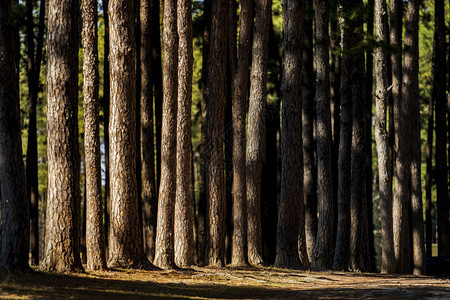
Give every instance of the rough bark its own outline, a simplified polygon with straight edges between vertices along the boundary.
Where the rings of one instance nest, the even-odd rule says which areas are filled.
[[[245,133],[246,105],[248,87],[249,63],[251,45],[250,41],[252,22],[252,1],[246,0],[240,3],[240,18],[239,16],[240,28],[238,58],[233,76],[232,87],[233,99],[232,106],[233,140],[233,184],[232,188],[233,200],[233,208],[232,212],[233,220],[232,247],[232,254],[231,263],[235,266],[248,265],[247,252],[247,226],[246,179],[245,155],[246,139]]]
[[[309,259],[311,262],[315,243],[317,227],[317,174],[315,158],[314,121],[315,109],[314,86],[313,43],[313,16],[311,15],[313,7],[313,0],[306,1],[304,24],[303,29],[304,35],[303,39],[302,62],[302,86],[301,90],[302,96],[302,123],[303,179],[303,189],[305,208],[305,228],[307,251]]]
[[[83,56],[84,60],[83,65],[84,80],[83,91],[84,96],[85,152],[86,188],[86,228],[87,268],[91,270],[100,270],[106,268],[103,225],[102,202],[101,171],[99,121],[99,81],[97,39],[97,0],[82,1],[83,32]]]
[[[0,257],[0,269],[28,269],[29,239],[29,208],[27,198],[25,169],[22,158],[22,148],[20,118],[19,86],[14,57],[15,59],[14,27],[12,15],[12,0],[0,2],[0,67],[2,71],[0,75],[0,189],[1,211],[1,234]]]
[[[391,170],[392,166],[389,145],[389,138],[387,130],[387,109],[389,93],[388,85],[387,60],[387,54],[383,46],[387,41],[388,31],[386,25],[387,12],[385,0],[375,0],[375,16],[376,36],[377,42],[381,44],[375,49],[375,65],[376,81],[375,102],[376,106],[375,125],[375,137],[378,156],[379,189],[380,195],[381,235],[382,250],[381,269],[381,273],[393,273],[395,270],[395,257],[393,245],[392,216],[392,172]]]
[[[264,125],[264,111],[267,93],[266,89],[267,75],[268,45],[269,35],[271,20],[271,0],[260,0],[255,2],[255,21],[253,31],[252,60],[251,79],[248,121],[248,136],[246,154],[246,167],[248,215],[248,255],[249,263],[253,265],[259,265],[263,264],[262,251],[261,212],[260,206],[261,196],[261,174],[263,155],[265,130]]]
[[[78,1],[68,0],[54,0],[49,3],[49,9],[47,25],[47,126],[48,185],[49,190],[47,208],[45,256],[42,261],[40,268],[47,271],[74,271],[82,269],[80,258],[79,238],[80,196],[80,163],[78,137],[77,98],[78,62]]]
[[[432,227],[432,183],[433,171],[432,160],[433,144],[434,122],[434,103],[433,98],[434,97],[430,96],[428,106],[428,118],[427,139],[425,153],[426,166],[425,185],[426,200],[425,201],[425,216],[426,220],[425,229],[425,234],[426,242],[425,240],[426,250],[426,257],[432,257],[433,230]],[[433,67],[435,63],[434,56],[435,58],[435,47],[433,53]],[[433,83],[431,83],[430,92],[433,95]],[[432,79],[435,75],[434,67],[432,73]]]
[[[433,82],[433,97],[436,108],[435,112],[436,116],[436,150],[435,154],[436,168],[436,185],[437,203],[438,235],[438,256],[450,256],[450,225],[449,216],[448,189],[447,153],[446,149],[447,145],[447,136],[446,115],[447,111],[446,86],[446,62],[444,53],[446,53],[445,16],[445,9],[444,0],[435,0],[435,58]]]
[[[152,67],[152,44],[151,2],[148,0],[140,0],[140,42],[141,84],[140,105],[141,112],[140,115],[140,129],[141,141],[140,146],[142,177],[142,191],[141,195],[142,203],[142,211],[144,250],[146,255],[151,262],[154,259],[155,249],[157,198],[156,195],[155,170],[154,143],[153,104]]]
[[[225,222],[226,218],[225,213],[226,206],[225,199],[224,159],[223,146],[224,123],[226,99],[226,63],[228,8],[228,1],[224,0],[211,2],[211,21],[209,47],[205,93],[206,97],[206,135],[208,139],[204,140],[205,142],[203,150],[208,157],[206,159],[206,171],[207,219],[207,252],[206,263],[211,266],[220,267],[225,265],[225,241],[226,229]]]
[[[281,191],[278,215],[277,238],[277,252],[274,266],[286,268],[302,268],[302,264],[309,265],[306,249],[303,192],[303,167],[302,144],[302,127],[301,112],[302,108],[301,85],[302,55],[302,33],[304,17],[304,4],[297,1],[284,0],[283,5],[283,79],[281,88],[283,101],[282,112],[281,145]],[[300,260],[299,251],[302,256],[302,263]],[[298,249],[300,244],[303,249]]]
[[[405,27],[405,45],[404,68],[402,82],[402,102],[410,102],[410,107],[408,119],[410,123],[411,133],[410,139],[411,155],[411,161],[409,169],[411,173],[411,216],[412,244],[412,272],[418,275],[425,273],[424,225],[423,222],[422,193],[421,186],[421,163],[420,112],[419,85],[418,79],[419,73],[419,10],[420,0],[410,0],[408,4]],[[444,116],[443,121],[445,125],[445,101],[443,110]],[[444,166],[444,179],[446,185],[446,170]],[[446,158],[445,147],[443,157]],[[405,272],[411,272],[405,268]],[[444,131],[444,141],[445,139],[445,129]]]
[[[176,192],[176,152],[177,136],[176,132],[177,114],[177,76],[178,48],[177,23],[177,0],[164,0],[164,6],[163,29],[163,89],[164,94],[163,99],[163,109],[161,145],[161,178],[158,201],[157,222],[155,257],[154,262],[158,267],[166,269],[174,267],[174,211]]]
[[[110,29],[110,52],[111,108],[111,117],[109,126],[111,142],[110,147],[110,179],[111,205],[110,210],[111,222],[109,236],[109,249],[108,267],[145,267],[150,264],[144,254],[143,247],[141,229],[138,212],[138,202],[136,170],[136,111],[135,88],[136,82],[134,46],[135,42],[134,29],[134,19],[135,9],[133,1],[111,0],[108,9]]]
[[[332,268],[335,243],[334,228],[334,214],[332,184],[331,155],[331,144],[332,140],[331,121],[330,103],[329,58],[329,35],[328,31],[329,9],[329,1],[318,1],[314,1],[315,9],[315,27],[316,49],[315,53],[316,75],[316,90],[317,116],[316,123],[317,145],[317,171],[318,181],[317,185],[319,210],[318,227],[316,242],[313,255],[313,264],[315,268],[323,270]]]
[[[174,228],[175,250],[175,263],[180,267],[188,267],[194,264],[195,254],[195,250],[193,230],[194,220],[194,207],[191,192],[191,116],[192,90],[193,55],[192,36],[192,2],[189,0],[179,0],[177,6],[177,26],[179,39],[178,50],[178,97],[177,120],[177,154],[176,158],[177,164],[176,170],[177,178],[175,209],[175,223]]]

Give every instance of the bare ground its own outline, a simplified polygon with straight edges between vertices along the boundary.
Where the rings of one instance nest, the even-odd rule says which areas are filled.
[[[343,272],[314,272],[268,268],[232,268],[214,269],[194,267],[194,268],[175,271],[151,271],[124,269],[116,269],[103,272],[94,272],[59,274],[36,272],[0,273],[0,299],[131,299],[144,298],[219,299],[332,299],[353,298],[420,299],[450,298],[450,278],[437,278],[422,276],[403,276],[372,274],[363,274]]]

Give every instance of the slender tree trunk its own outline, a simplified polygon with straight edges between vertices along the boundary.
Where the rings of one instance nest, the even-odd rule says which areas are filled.
[[[375,137],[378,156],[379,187],[380,195],[381,234],[382,251],[381,268],[381,273],[394,273],[395,269],[395,257],[393,245],[392,216],[392,187],[391,170],[392,166],[389,145],[389,138],[387,130],[387,109],[389,93],[388,87],[387,58],[387,54],[381,45],[375,49],[375,62],[376,84],[375,98],[376,104],[375,127]],[[386,23],[387,13],[385,0],[375,0],[375,7],[376,40],[380,43],[386,43],[388,34]]]
[[[313,257],[313,264],[315,268],[323,270],[332,268],[335,243],[334,228],[334,214],[332,186],[331,151],[332,136],[331,125],[330,99],[329,62],[329,34],[328,30],[329,10],[329,1],[320,1],[314,0],[315,12],[315,20],[316,24],[315,28],[316,48],[315,60],[316,68],[316,92],[317,114],[316,124],[317,144],[317,163],[319,216],[318,221],[318,228]]]
[[[268,43],[271,20],[271,0],[259,0],[255,2],[256,13],[253,34],[252,57],[251,82],[249,103],[248,128],[248,139],[246,153],[247,200],[248,204],[248,255],[249,263],[253,265],[259,265],[263,264],[262,251],[261,214],[260,206],[261,198],[261,174],[263,155],[265,130],[264,125],[264,111],[267,93],[266,89],[267,75]]]
[[[302,116],[303,170],[303,188],[305,208],[305,228],[307,251],[310,262],[311,261],[315,243],[317,228],[317,174],[315,158],[314,123],[315,108],[314,87],[313,40],[313,16],[310,15],[313,9],[313,0],[306,1],[304,24],[303,29],[304,36],[303,39],[302,62]]]
[[[281,194],[278,215],[277,238],[277,250],[275,266],[286,268],[298,268],[309,265],[306,249],[303,192],[303,167],[302,144],[302,127],[301,112],[302,106],[301,89],[302,54],[302,33],[304,17],[304,4],[297,1],[284,0],[283,5],[283,52],[282,99],[283,97],[281,139],[281,158],[282,162],[281,175]],[[302,256],[300,262],[299,251]],[[303,249],[298,249],[300,244]]]
[[[225,190],[223,140],[226,97],[226,63],[228,8],[228,0],[211,1],[211,18],[210,39],[207,68],[206,96],[206,133],[207,139],[203,150],[208,156],[206,160],[206,186],[208,210],[207,235],[207,256],[206,260],[208,265],[218,267],[224,266],[225,262],[225,257],[226,215]]]
[[[109,4],[110,38],[111,52],[110,59],[111,67],[110,71],[111,85],[111,120],[110,124],[111,140],[110,150],[111,156],[111,165],[110,172],[111,184],[110,188],[111,194],[111,205],[110,209],[112,222],[109,234],[109,252],[108,267],[146,267],[150,265],[143,251],[142,234],[138,212],[138,197],[136,172],[136,112],[135,87],[136,83],[135,62],[135,54],[133,46],[135,42],[134,30],[135,26],[134,17],[135,13],[134,2],[119,0],[110,0]]]
[[[195,254],[193,229],[194,207],[190,188],[191,178],[191,114],[192,92],[193,53],[192,38],[192,2],[189,0],[179,0],[177,6],[177,24],[179,40],[178,51],[178,97],[177,120],[177,154],[176,158],[177,164],[176,172],[177,176],[174,235],[175,243],[175,263],[181,267],[188,267],[194,264]]]
[[[402,45],[402,19],[403,5],[402,1],[395,0],[390,3],[390,36],[391,44],[399,51],[391,56],[392,66],[392,93],[394,104],[395,144],[396,152],[395,175],[393,210],[393,220],[394,248],[396,260],[396,272],[401,273],[408,273],[410,268],[410,244],[409,221],[410,193],[410,151],[409,147],[410,135],[410,126],[406,118],[409,114],[409,105],[408,101],[401,101],[402,97],[401,81],[402,75],[402,66],[400,49]]]
[[[177,0],[164,0],[164,6],[163,29],[163,48],[164,52],[163,69],[163,83],[164,96],[163,105],[163,118],[161,144],[161,180],[158,201],[156,241],[155,257],[154,262],[158,267],[166,269],[174,267],[174,210],[176,194],[176,173],[177,115],[177,72],[178,50],[177,19]]]
[[[99,126],[99,80],[98,61],[97,38],[97,0],[91,0],[82,2],[84,63],[83,65],[84,77],[83,93],[84,97],[85,149],[86,191],[86,237],[87,259],[87,268],[91,270],[105,269],[106,265],[104,242],[102,207],[101,168]]]
[[[12,0],[0,2],[0,67],[2,71],[0,75],[0,187],[1,213],[1,235],[0,258],[0,269],[28,269],[29,249],[29,208],[27,198],[25,169],[22,158],[22,148],[20,122],[20,112],[19,85],[14,58],[15,58],[14,27],[12,15]]]
[[[446,71],[445,60],[446,46],[445,23],[445,9],[444,0],[436,0],[435,3],[435,60],[433,81],[433,96],[436,107],[436,151],[435,155],[436,167],[436,182],[438,222],[438,256],[450,256],[450,225],[449,216],[448,189],[447,154],[446,148],[447,146],[446,107],[447,103],[446,94]]]
[[[426,249],[426,257],[432,257],[433,230],[432,227],[432,184],[433,170],[432,159],[433,141],[434,119],[434,100],[431,95],[429,99],[428,110],[428,117],[427,140],[425,153],[426,159],[426,169],[425,184],[426,198],[425,203],[426,207],[425,210],[426,220],[425,231],[426,243],[425,241]],[[436,48],[434,46],[433,52],[433,56],[432,81],[430,89],[430,94],[433,95],[433,84],[435,73],[435,52]]]
[[[140,149],[142,169],[142,192],[141,196],[142,202],[142,211],[144,250],[146,255],[152,262],[155,254],[156,216],[157,204],[155,176],[154,139],[153,108],[152,68],[152,43],[151,2],[148,0],[140,0],[140,43],[141,82],[140,107],[141,111],[140,132],[141,138]]]
[[[411,209],[412,249],[412,270],[414,274],[425,274],[425,268],[424,230],[423,217],[421,179],[421,165],[420,110],[419,87],[418,79],[419,73],[419,10],[420,0],[412,0],[408,2],[408,8],[406,17],[405,46],[405,58],[402,85],[402,101],[410,103],[409,117],[407,119],[410,121],[411,135],[410,145],[411,149],[411,163],[410,167],[411,177]],[[444,166],[445,191],[447,192],[446,170]],[[443,122],[445,125],[445,99],[443,105]],[[446,158],[445,146],[443,152],[443,157]],[[404,270],[409,273],[410,271],[406,269]],[[446,164],[446,159],[442,163]],[[445,139],[445,130],[444,132],[444,141]]]
[[[252,11],[252,0],[245,0],[240,2],[240,27],[238,59],[232,81],[232,91],[233,101],[232,106],[233,140],[233,209],[232,258],[231,263],[236,266],[248,264],[247,253],[247,225],[246,180],[245,157],[246,138],[245,134],[246,104],[248,88],[249,62],[251,45]]]
[[[348,270],[349,264],[350,240],[350,207],[351,185],[351,160],[352,120],[352,76],[351,71],[353,63],[353,59],[350,50],[354,44],[351,34],[349,19],[345,18],[341,21],[343,26],[341,35],[342,53],[342,63],[340,84],[340,121],[338,171],[338,214],[337,225],[336,242],[333,265],[333,269],[340,270]],[[341,9],[344,16],[348,15],[349,8],[346,4]]]
[[[47,208],[45,256],[41,263],[41,269],[48,271],[74,271],[82,269],[80,258],[79,238],[80,196],[79,182],[80,174],[80,163],[78,137],[77,99],[78,61],[78,1],[66,0],[64,1],[49,1],[49,7],[47,37],[47,119],[48,145],[47,149],[48,163],[48,185],[49,191]]]

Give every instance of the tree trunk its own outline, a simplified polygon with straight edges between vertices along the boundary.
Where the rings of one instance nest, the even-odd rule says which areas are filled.
[[[433,76],[433,96],[436,107],[435,113],[436,115],[436,151],[435,155],[436,167],[436,182],[438,222],[438,256],[450,256],[450,227],[449,216],[448,189],[447,153],[446,149],[447,143],[446,110],[447,103],[446,94],[446,71],[445,60],[446,46],[445,23],[445,9],[444,0],[436,0],[435,3],[435,61],[434,68],[435,76]]]
[[[425,203],[426,207],[425,210],[426,220],[425,231],[426,243],[425,241],[426,249],[426,257],[432,257],[433,232],[432,225],[432,188],[433,168],[432,161],[433,141],[434,119],[434,100],[432,96],[430,96],[428,106],[428,117],[427,140],[425,153],[426,159],[426,167],[425,184],[426,198]],[[432,74],[432,82],[430,88],[430,94],[433,95],[433,84],[435,73],[435,53],[436,49],[434,46],[433,52],[432,65],[433,63]]]
[[[80,196],[79,182],[80,174],[80,157],[79,157],[77,104],[78,56],[78,1],[64,0],[66,1],[53,1],[49,3],[47,47],[47,119],[48,145],[47,149],[48,161],[48,185],[49,191],[47,208],[45,257],[41,263],[41,270],[62,272],[67,271],[74,271],[82,269],[80,258],[79,238]]]
[[[211,2],[211,18],[210,39],[207,68],[206,85],[206,136],[208,137],[204,142],[204,154],[207,155],[206,162],[206,188],[208,209],[207,236],[207,256],[206,261],[208,265],[219,267],[224,266],[225,262],[225,243],[226,227],[225,222],[226,218],[225,213],[226,208],[225,197],[224,160],[223,145],[224,123],[226,99],[226,62],[228,10],[228,1],[225,0]]]
[[[302,54],[302,33],[304,17],[304,4],[297,1],[284,0],[283,5],[283,29],[284,33],[283,48],[283,69],[282,96],[283,100],[282,113],[281,144],[281,191],[278,215],[277,238],[277,250],[275,266],[285,268],[300,268],[309,265],[306,249],[303,192],[303,167],[302,144],[302,123],[301,116],[302,104],[301,89]],[[302,256],[300,262],[299,251]]]
[[[389,138],[387,130],[387,109],[389,93],[388,86],[387,59],[387,55],[384,49],[380,46],[375,49],[375,61],[376,83],[375,99],[376,103],[375,128],[375,137],[378,156],[379,187],[380,197],[381,233],[382,252],[381,267],[381,273],[394,273],[395,269],[395,258],[393,244],[392,217],[392,186],[391,169],[392,165],[391,161],[389,145]],[[383,43],[387,42],[388,31],[386,25],[387,12],[385,0],[375,0],[375,7],[376,38],[378,42]]]
[[[136,169],[136,124],[135,120],[136,114],[135,87],[136,83],[134,41],[135,43],[134,28],[134,19],[135,11],[133,2],[118,0],[110,0],[109,5],[110,39],[111,50],[110,55],[110,61],[111,95],[111,120],[110,124],[111,140],[110,148],[111,158],[110,178],[111,204],[110,210],[112,223],[109,234],[109,252],[108,267],[145,267],[150,264],[144,254],[138,211],[138,203]]]
[[[417,275],[425,273],[424,225],[423,222],[423,216],[421,182],[421,164],[420,111],[419,86],[418,78],[419,74],[419,10],[420,0],[412,0],[408,2],[405,29],[405,56],[402,86],[402,101],[410,103],[409,117],[405,118],[410,121],[411,134],[410,138],[411,156],[410,170],[411,174],[411,209],[412,249],[412,272]],[[445,190],[447,194],[446,168],[444,167]],[[443,119],[445,125],[445,100],[444,98]],[[446,164],[445,145],[443,150],[444,164]],[[445,142],[445,129],[444,131],[444,144]],[[405,272],[411,272],[405,268]],[[437,132],[437,141],[439,139]]]
[[[25,169],[22,158],[22,143],[21,138],[20,115],[19,85],[14,58],[15,58],[14,28],[11,5],[11,0],[0,2],[0,67],[2,71],[0,75],[0,188],[1,214],[1,235],[0,258],[0,269],[28,269],[29,249],[29,208],[27,198]]]
[[[259,0],[255,2],[256,13],[253,34],[252,58],[251,81],[248,120],[248,139],[246,153],[246,166],[248,213],[248,255],[249,263],[253,265],[259,265],[263,264],[262,253],[261,211],[260,207],[261,199],[261,174],[263,155],[265,130],[264,125],[264,111],[267,93],[266,89],[267,75],[268,45],[269,35],[271,20],[271,0]]]
[[[87,259],[87,268],[91,270],[105,269],[106,265],[103,225],[102,204],[101,170],[99,126],[99,82],[98,61],[97,38],[97,0],[91,0],[82,2],[84,63],[83,65],[84,77],[83,93],[84,97],[85,149],[86,191],[86,237]]]
[[[152,75],[152,48],[151,7],[151,2],[148,0],[140,0],[140,39],[141,87],[140,104],[141,114],[140,129],[141,141],[140,146],[142,173],[142,192],[141,196],[142,202],[142,211],[144,250],[146,255],[152,262],[155,254],[156,217],[157,203],[155,179],[154,135],[153,134],[154,129],[153,118],[153,98]]]
[[[250,40],[252,24],[252,0],[245,0],[240,3],[240,27],[238,60],[235,69],[232,80],[232,93],[233,98],[232,107],[233,143],[233,212],[232,255],[231,263],[235,266],[248,265],[247,252],[247,225],[246,180],[245,157],[246,138],[245,134],[246,104],[248,88],[249,62],[251,45]]]
[[[311,261],[315,243],[317,228],[317,174],[315,158],[314,123],[315,108],[314,87],[313,40],[313,17],[308,13],[313,11],[313,5],[312,0],[306,1],[304,24],[303,29],[304,36],[303,39],[302,62],[302,116],[303,170],[303,188],[305,208],[305,228],[307,251],[310,262]]]
[[[319,216],[318,221],[318,228],[313,257],[313,264],[315,268],[322,270],[331,269],[333,262],[333,252],[335,245],[334,228],[334,217],[331,163],[331,145],[332,141],[330,99],[329,62],[329,35],[328,31],[329,9],[329,1],[314,1],[316,16],[315,14],[316,28],[315,36],[316,38],[316,52],[315,56],[316,72],[316,92],[317,114],[316,124],[317,142],[317,163]]]
[[[390,4],[390,40],[392,45],[396,48],[397,52],[391,56],[392,66],[392,93],[394,104],[395,144],[396,152],[395,173],[396,178],[394,186],[393,219],[394,248],[396,260],[396,272],[401,273],[408,273],[410,269],[410,244],[409,221],[410,193],[410,151],[409,147],[410,137],[410,126],[407,120],[409,113],[409,105],[408,101],[401,101],[402,97],[401,83],[402,73],[401,53],[402,23],[403,1],[393,0]]]
[[[163,109],[163,118],[161,144],[161,180],[159,193],[155,256],[154,262],[158,267],[166,269],[174,267],[174,210],[176,194],[176,159],[177,155],[176,151],[177,137],[177,74],[178,48],[177,23],[177,0],[164,0],[164,6],[163,29],[163,70],[163,88],[164,92]]]
[[[192,38],[192,2],[189,0],[180,0],[177,5],[177,24],[179,40],[178,51],[178,97],[177,120],[177,152],[176,156],[177,166],[176,168],[177,180],[175,208],[175,223],[174,228],[175,250],[175,263],[181,267],[188,267],[194,264],[195,254],[193,229],[194,221],[194,207],[190,188],[191,184],[191,116],[192,90],[193,55]]]

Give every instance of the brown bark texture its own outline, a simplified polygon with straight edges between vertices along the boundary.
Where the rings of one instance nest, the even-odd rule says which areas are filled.
[[[267,75],[268,44],[271,19],[271,0],[259,0],[255,2],[255,21],[253,29],[252,61],[250,95],[248,117],[248,132],[246,154],[247,201],[248,205],[247,211],[248,219],[248,255],[249,263],[253,265],[259,265],[263,263],[262,252],[261,211],[260,207],[261,195],[261,171],[262,167],[265,131],[264,124],[264,111],[267,93],[266,89]]]
[[[106,262],[103,225],[102,202],[101,171],[99,121],[99,81],[97,39],[97,0],[90,0],[82,2],[83,33],[83,56],[84,60],[83,65],[84,80],[83,91],[84,96],[85,150],[86,190],[86,228],[87,268],[91,270],[100,270],[106,268]]]
[[[155,265],[161,268],[166,269],[174,267],[174,213],[176,193],[176,171],[177,117],[177,76],[178,48],[177,23],[177,0],[164,0],[164,6],[163,29],[163,84],[163,109],[161,147],[161,177],[158,201],[156,241],[155,257],[154,261]]]
[[[448,192],[448,174],[447,153],[446,149],[447,145],[447,136],[446,115],[447,111],[446,86],[446,63],[445,59],[446,47],[445,22],[445,9],[444,0],[435,0],[435,58],[433,82],[433,92],[432,97],[434,98],[436,119],[436,150],[435,154],[436,168],[436,181],[438,232],[438,256],[450,256],[450,230]]]
[[[330,105],[329,56],[329,47],[330,43],[328,30],[329,10],[330,5],[329,1],[318,1],[314,1],[315,9],[315,41],[316,49],[315,53],[316,75],[316,98],[317,108],[316,118],[317,154],[317,175],[318,179],[317,186],[319,211],[317,236],[313,256],[313,267],[323,270],[332,268],[335,243],[334,228],[333,188],[331,158],[331,144],[332,140],[331,119]]]
[[[78,63],[78,34],[77,30],[78,18],[78,2],[68,0],[50,1],[47,26],[47,126],[48,144],[47,148],[48,164],[48,198],[46,220],[46,245],[45,254],[40,266],[42,270],[63,272],[83,269],[80,259],[79,236],[80,201],[80,162],[78,138],[77,97]]]
[[[226,97],[226,61],[228,10],[228,2],[225,0],[219,0],[211,2],[211,22],[206,84],[206,134],[207,138],[203,150],[208,157],[206,159],[206,182],[207,204],[207,254],[206,263],[211,266],[224,266],[225,262],[225,238],[226,232],[225,222],[226,218],[225,213],[225,190],[223,140]]]
[[[248,91],[249,64],[251,44],[252,12],[252,0],[245,0],[240,3],[240,15],[239,20],[240,24],[239,47],[237,60],[237,64],[234,68],[235,72],[232,79],[232,102],[233,150],[233,183],[232,187],[233,201],[232,215],[233,219],[232,248],[231,264],[236,266],[248,264],[247,253],[247,217],[246,186],[246,171],[245,158],[246,136],[245,128],[247,91]]]
[[[434,124],[434,104],[433,97],[430,95],[428,105],[428,115],[427,141],[425,151],[426,168],[425,183],[425,191],[426,195],[425,204],[425,216],[426,220],[425,229],[425,239],[426,257],[431,257],[432,255],[433,232],[432,225],[432,188],[433,166],[432,158],[433,146]],[[433,66],[435,63],[435,47],[433,53]],[[430,89],[430,93],[433,94],[433,83],[431,83]],[[433,68],[432,75],[433,79],[435,75],[435,68]]]
[[[411,155],[410,167],[411,177],[411,205],[411,222],[410,226],[412,231],[412,267],[412,272],[417,275],[425,274],[425,264],[424,231],[421,182],[421,162],[420,113],[419,84],[418,80],[419,72],[419,10],[420,0],[410,0],[408,4],[405,27],[406,28],[404,46],[405,44],[404,68],[402,82],[402,101],[410,103],[408,119],[410,123],[411,133],[410,139]],[[404,269],[405,273],[410,273],[411,270]],[[445,125],[445,105],[443,109]],[[446,183],[446,170],[443,177]],[[443,157],[446,158],[445,148]]]
[[[375,123],[375,138],[378,157],[379,188],[380,196],[381,234],[382,251],[381,268],[381,273],[393,273],[395,270],[395,257],[393,245],[392,214],[392,166],[389,145],[389,138],[387,130],[387,111],[389,92],[388,86],[387,59],[387,54],[381,45],[387,43],[388,31],[386,25],[387,12],[385,0],[375,0],[375,16],[376,36],[377,42],[381,43],[375,50],[375,69],[376,79],[375,102],[376,106]]]
[[[110,28],[110,55],[111,111],[109,128],[110,134],[110,185],[111,201],[110,214],[111,222],[109,236],[109,248],[108,267],[142,267],[148,264],[143,251],[141,230],[138,213],[138,202],[136,170],[136,123],[135,119],[136,113],[135,88],[136,82],[134,45],[135,41],[134,30],[134,19],[135,9],[133,1],[111,0],[108,9]]]
[[[193,52],[192,39],[192,2],[189,0],[179,0],[177,6],[177,26],[179,39],[178,48],[178,97],[177,120],[177,132],[176,157],[177,165],[176,169],[177,179],[175,207],[174,241],[175,245],[175,262],[178,267],[188,267],[194,264],[195,260],[194,227],[194,208],[191,190],[191,115],[192,93]]]
[[[29,241],[29,207],[27,197],[25,168],[22,158],[22,148],[20,118],[19,83],[14,58],[15,58],[14,27],[12,15],[12,0],[0,2],[0,67],[1,71],[0,76],[0,181],[1,223],[0,269],[28,269]]]
[[[141,138],[140,147],[142,175],[142,189],[141,193],[144,248],[145,253],[149,260],[153,261],[155,250],[157,198],[156,193],[155,171],[154,144],[153,103],[152,68],[152,44],[151,2],[148,0],[140,0],[140,45],[141,83],[140,106],[140,134]]]

